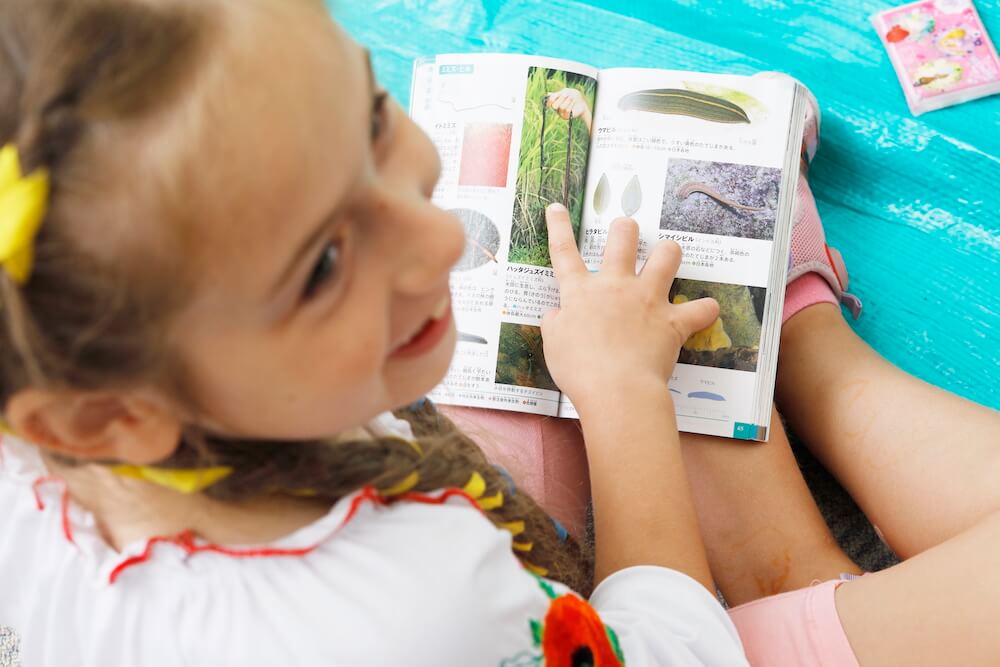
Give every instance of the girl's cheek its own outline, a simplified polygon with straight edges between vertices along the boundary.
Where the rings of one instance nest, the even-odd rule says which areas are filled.
[[[319,373],[321,382],[336,378],[343,379],[348,385],[369,374],[380,365],[388,330],[386,299],[386,278],[378,261],[371,255],[376,250],[368,233],[355,235],[356,244],[353,250],[350,275],[344,277],[348,284],[341,300],[314,325],[311,347],[313,354],[303,360],[308,368],[311,363]]]
[[[360,337],[338,350],[330,353],[328,358],[332,363],[317,363],[313,368],[317,370],[322,369],[315,379],[318,385],[328,390],[317,392],[317,396],[334,396],[337,401],[350,404],[359,399],[358,393],[370,384],[380,375],[384,360],[384,355],[380,353],[378,343],[365,344],[364,339]]]

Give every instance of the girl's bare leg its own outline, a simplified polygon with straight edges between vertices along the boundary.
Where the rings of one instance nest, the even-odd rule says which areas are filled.
[[[837,608],[847,636],[862,665],[994,665],[1000,658],[1000,636],[993,632],[994,619],[1000,614],[1000,572],[994,565],[1000,543],[1000,489],[995,481],[1000,470],[1000,413],[959,398],[904,373],[881,358],[853,333],[835,307],[819,304],[797,314],[783,328],[777,399],[788,421],[812,451],[843,484],[905,562],[837,589]]]
[[[762,597],[808,586],[813,581],[834,578],[843,572],[860,572],[837,545],[806,486],[790,448],[779,417],[774,413],[770,441],[762,444],[741,444],[729,439],[682,433],[683,455],[713,576],[728,603],[733,606]]]
[[[910,667],[951,665],[1000,665],[1000,634],[995,631],[996,620],[1000,614],[1000,570],[996,566],[996,555],[1000,542],[1000,511],[979,517],[975,526],[891,568],[842,585],[836,590],[836,606],[847,637],[860,663],[866,667],[904,665]]]
[[[820,305],[804,310],[785,324],[778,392],[796,429],[881,527],[897,551],[912,558],[890,569],[841,585],[836,592],[837,609],[850,644],[862,666],[996,665],[1000,656],[1000,635],[992,631],[1000,610],[1000,571],[994,566],[1000,541],[1000,493],[993,489],[1000,446],[993,434],[1000,425],[996,413],[928,386],[898,371],[855,338],[834,308]],[[713,572],[726,597],[735,604],[806,585],[813,579],[831,579],[840,571],[856,571],[833,542],[803,482],[781,429],[775,429],[767,445],[736,445],[732,441],[686,435],[684,455]]]
[[[888,363],[852,332],[836,307],[819,303],[800,312],[783,326],[776,399],[792,429],[836,477],[876,525],[896,553],[906,559],[964,532],[1000,509],[1000,412],[975,404],[916,379]]]

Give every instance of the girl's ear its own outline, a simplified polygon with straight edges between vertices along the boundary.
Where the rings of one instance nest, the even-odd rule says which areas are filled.
[[[44,389],[26,389],[15,394],[6,405],[5,414],[10,427],[20,437],[48,450],[74,459],[116,461],[138,465],[149,465],[163,460],[172,454],[178,445],[181,433],[181,422],[165,402],[131,393],[79,392]]]

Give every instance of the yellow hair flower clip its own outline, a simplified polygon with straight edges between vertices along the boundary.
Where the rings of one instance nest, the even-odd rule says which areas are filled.
[[[16,147],[9,143],[0,150],[0,263],[12,280],[21,285],[27,282],[33,266],[35,237],[47,211],[49,188],[49,176],[46,169],[38,169],[26,177],[22,174],[20,161]]]

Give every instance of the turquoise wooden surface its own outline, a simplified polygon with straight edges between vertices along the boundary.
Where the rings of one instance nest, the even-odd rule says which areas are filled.
[[[404,105],[408,102],[411,63],[415,56],[446,52],[494,51],[543,54],[583,61],[598,66],[644,66],[740,73],[781,69],[799,78],[817,94],[824,112],[822,144],[810,177],[830,241],[843,252],[851,272],[852,289],[866,303],[863,318],[854,325],[859,334],[892,362],[929,382],[995,408],[1000,408],[1000,95],[914,118],[910,115],[889,62],[867,16],[892,4],[871,0],[659,0],[646,2],[613,0],[407,0],[334,3],[334,14],[359,41],[372,48],[379,78]],[[979,0],[976,4],[995,42],[1000,38],[1000,0]]]

